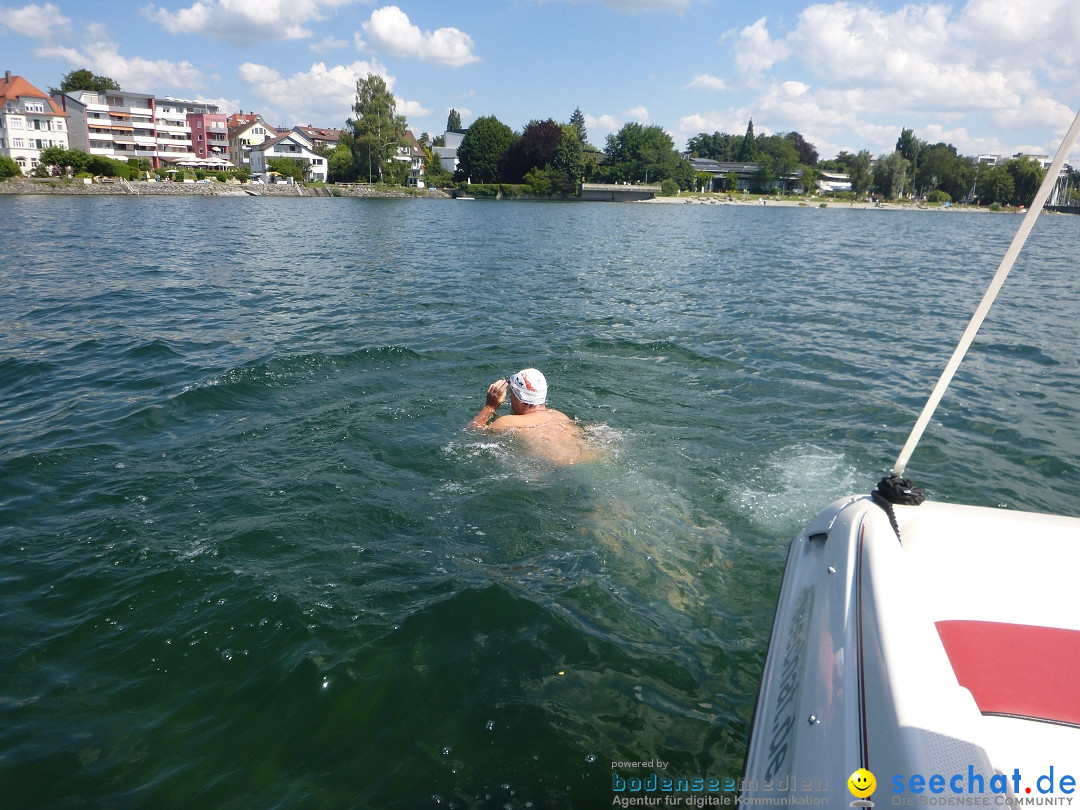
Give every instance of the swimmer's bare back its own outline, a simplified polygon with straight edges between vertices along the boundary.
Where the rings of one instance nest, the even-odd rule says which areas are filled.
[[[520,425],[510,429],[511,434],[526,447],[529,452],[554,464],[564,466],[595,460],[600,455],[589,444],[585,435],[580,426],[561,413],[548,411],[547,414],[556,418],[530,425]]]

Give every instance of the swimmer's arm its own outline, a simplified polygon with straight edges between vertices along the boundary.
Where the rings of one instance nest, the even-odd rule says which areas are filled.
[[[505,400],[507,384],[505,379],[501,379],[488,386],[486,404],[477,415],[469,422],[468,426],[477,429],[483,429],[496,426],[488,424],[496,414],[499,407]]]

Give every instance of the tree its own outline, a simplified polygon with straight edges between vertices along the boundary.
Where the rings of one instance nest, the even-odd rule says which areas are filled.
[[[687,151],[691,157],[707,158],[721,162],[735,162],[743,141],[742,137],[728,134],[717,131],[710,135],[702,132],[688,140]]]
[[[270,171],[278,173],[282,176],[291,178],[298,181],[302,181],[307,164],[307,161],[302,161],[298,159],[286,157],[272,157],[267,161],[267,165]]]
[[[64,75],[59,88],[49,88],[50,94],[71,92],[83,90],[100,92],[115,91],[120,91],[121,87],[116,81],[108,77],[94,74],[89,69],[78,69]]]
[[[903,128],[896,144],[896,151],[908,164],[907,178],[912,182],[912,191],[914,194],[914,178],[917,172],[922,153],[927,143],[916,138],[912,129]]]
[[[7,156],[0,156],[0,181],[12,177],[21,176],[22,173],[18,163],[13,159]]]
[[[382,182],[384,166],[399,146],[405,144],[406,118],[395,114],[396,102],[382,77],[369,72],[367,78],[357,80],[355,101],[353,110],[357,117],[346,122],[346,128],[351,131],[353,138],[353,155],[356,172],[360,176],[366,163],[370,183],[372,168],[377,169]]]
[[[588,143],[586,125],[584,116],[579,107],[576,107],[570,119],[570,124],[574,129],[579,142],[584,146]]]
[[[799,157],[799,163],[803,165],[811,167],[816,166],[819,156],[817,150],[812,144],[805,140],[801,134],[796,131],[791,131],[784,137],[792,143]]]
[[[486,116],[478,119],[469,127],[458,149],[459,168],[458,173],[460,177],[469,179],[473,182],[484,183],[498,182],[500,161],[515,140],[514,132],[494,116]]]
[[[757,150],[752,119],[750,118],[746,132],[743,137],[735,160],[746,163],[755,161],[757,157]]]
[[[789,179],[795,175],[800,163],[799,154],[793,141],[783,136],[775,135],[757,139],[758,160],[771,159],[771,169],[781,184],[781,189],[786,189]]]
[[[873,180],[871,152],[864,149],[853,157],[848,171],[852,189],[856,197],[865,196],[872,186]]]
[[[503,180],[510,183],[519,183],[530,170],[543,169],[553,162],[556,150],[563,137],[563,130],[552,118],[545,121],[533,121],[528,124],[520,137],[512,144],[503,157],[500,174]]]
[[[449,113],[446,128],[447,131],[458,131],[462,129],[462,123],[460,115],[456,110],[452,108]]]
[[[1039,162],[1029,157],[1016,157],[1005,162],[1004,166],[1014,180],[1014,192],[1009,200],[1010,204],[1029,206],[1033,200],[1045,175],[1045,171]]]
[[[434,153],[431,147],[424,145],[422,147],[425,153],[424,164],[424,174],[428,187],[438,188],[447,185],[450,181],[452,177],[452,173],[446,170],[442,163],[440,158]]]
[[[1006,166],[1002,164],[984,168],[979,176],[976,195],[981,201],[989,204],[1010,202],[1014,196],[1015,188],[1015,182],[1012,175]]]
[[[39,155],[39,165],[44,165],[50,167],[56,167],[60,169],[70,169],[74,174],[87,170],[91,161],[91,156],[81,150],[73,149],[67,149],[57,146],[43,148]]]
[[[568,195],[578,193],[580,183],[585,171],[584,147],[578,136],[578,131],[574,125],[570,124],[562,127],[563,135],[555,151],[550,168],[554,188],[556,192]]]
[[[908,170],[908,162],[898,150],[890,154],[880,156],[873,170],[873,188],[886,199],[892,199],[898,196],[907,182]]]
[[[658,183],[667,178],[677,179],[676,174],[682,157],[675,151],[672,139],[661,127],[654,125],[646,126],[636,122],[629,122],[618,132],[607,137],[608,160],[604,167],[610,179],[615,181],[644,182]]]
[[[702,171],[696,173],[695,178],[697,182],[697,186],[703,191],[713,190],[711,188],[713,180],[713,175],[709,172]]]

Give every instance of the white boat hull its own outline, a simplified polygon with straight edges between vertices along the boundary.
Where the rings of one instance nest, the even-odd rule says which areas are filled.
[[[885,511],[866,496],[838,500],[814,519],[791,543],[749,744],[741,796],[750,801],[843,805],[854,800],[846,781],[861,766],[876,775],[875,804],[971,803],[1003,806],[1028,798],[1072,798],[1068,777],[1080,784],[1080,698],[1080,619],[1075,580],[1080,560],[1080,523],[1078,519],[937,503],[894,507],[903,542],[899,542]]]

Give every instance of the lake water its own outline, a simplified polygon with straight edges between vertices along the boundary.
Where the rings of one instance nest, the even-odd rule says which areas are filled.
[[[1020,221],[1018,216],[762,207],[332,199],[0,197],[0,795],[6,808],[586,808],[611,806],[612,762],[663,761],[666,776],[737,778],[788,542],[800,525],[840,494],[869,491],[889,468]],[[1080,515],[1076,249],[1080,218],[1043,217],[907,471],[932,498]],[[602,460],[558,469],[531,458],[511,439],[465,431],[491,381],[529,365],[546,372],[550,404],[582,422]]]

